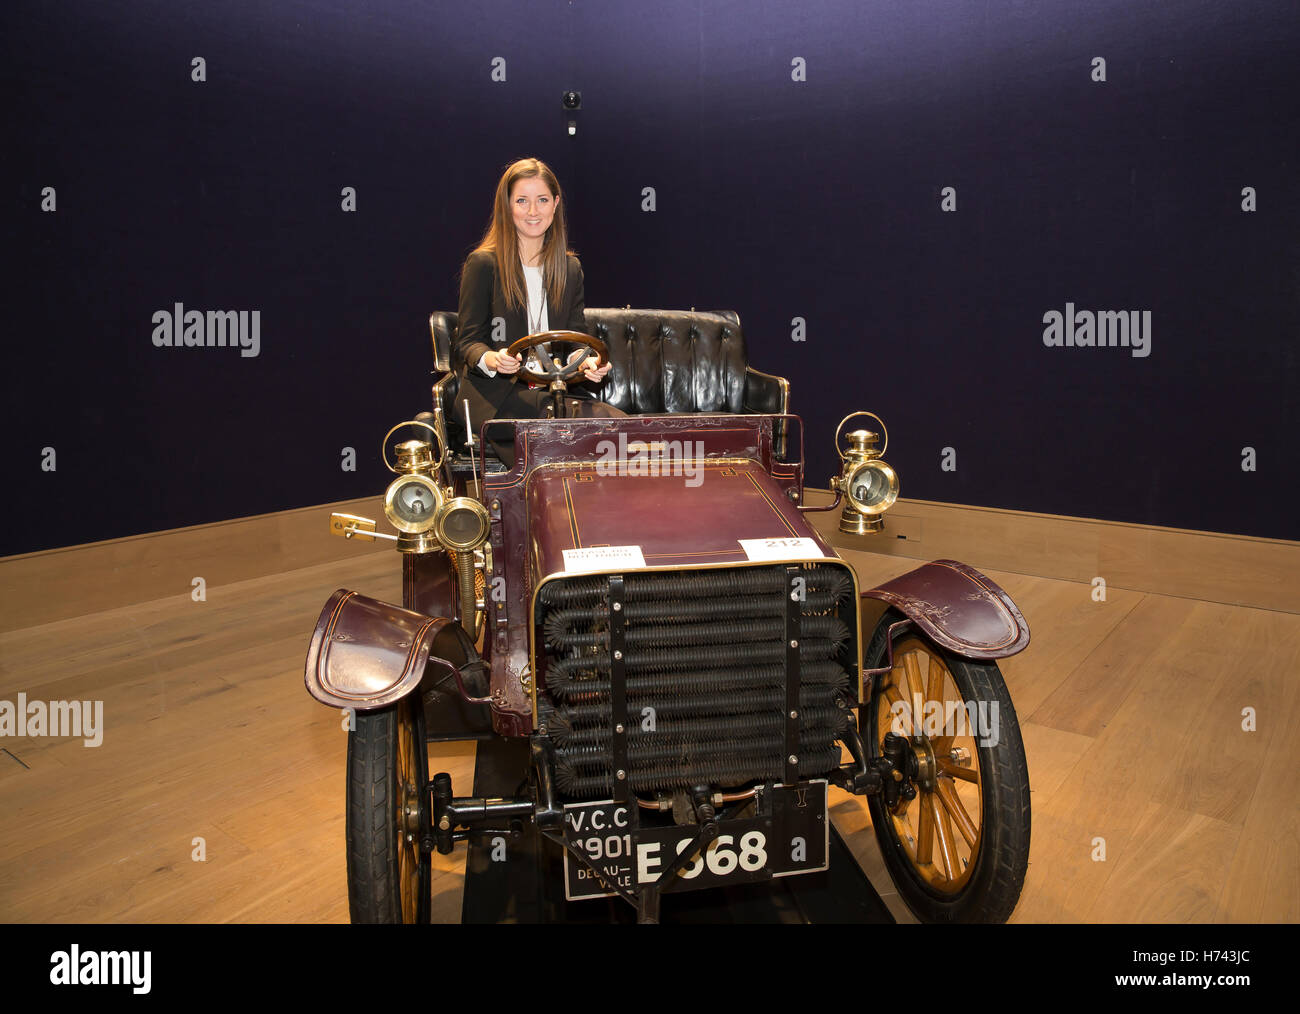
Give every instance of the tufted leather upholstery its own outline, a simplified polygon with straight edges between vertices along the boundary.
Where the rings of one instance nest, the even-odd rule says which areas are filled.
[[[743,412],[747,363],[744,338],[735,313],[703,314],[675,314],[659,311],[593,309],[586,311],[587,331],[606,343],[613,366],[600,391],[603,400],[628,414],[654,413]]]
[[[629,414],[672,413],[777,413],[789,411],[788,382],[748,367],[746,344],[737,313],[733,311],[680,311],[635,309],[585,308],[586,331],[605,342],[613,368],[599,388],[578,384],[572,393],[580,397],[590,394]],[[444,375],[434,386],[434,415],[443,419],[454,447],[463,444],[463,421],[453,418],[457,383],[450,352],[458,314],[437,311],[430,316],[435,372]]]

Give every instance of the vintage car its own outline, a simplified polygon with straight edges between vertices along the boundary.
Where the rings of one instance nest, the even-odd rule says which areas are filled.
[[[633,414],[617,419],[565,418],[565,394],[573,371],[543,356],[529,379],[555,394],[553,418],[490,422],[473,435],[453,413],[456,377],[447,358],[455,314],[434,314],[434,409],[392,428],[381,443],[385,462],[395,474],[383,508],[397,534],[378,533],[374,520],[339,514],[330,519],[336,535],[394,541],[404,576],[401,606],[340,588],[320,612],[306,661],[306,686],[317,700],[350,713],[346,795],[347,872],[351,917],[356,922],[428,921],[431,853],[449,854],[458,842],[532,839],[562,878],[570,912],[596,897],[624,899],[644,922],[669,918],[675,893],[824,872],[830,859],[829,786],[865,796],[885,865],[910,909],[923,921],[1005,921],[1017,902],[1027,865],[1030,829],[1029,778],[1016,715],[996,661],[1024,649],[1030,632],[1016,605],[993,581],[959,562],[939,559],[869,590],[810,523],[810,512],[841,509],[840,531],[859,533],[866,550],[899,485],[871,429],[850,432],[830,506],[805,505],[802,422],[788,411],[789,384],[749,367],[734,313],[587,310],[588,333],[549,332],[514,343],[512,355],[553,340],[577,341],[615,362],[604,395]],[[459,739],[512,745],[504,795],[457,795],[445,773],[429,777],[427,742]],[[514,463],[497,461],[488,438],[514,442]]]

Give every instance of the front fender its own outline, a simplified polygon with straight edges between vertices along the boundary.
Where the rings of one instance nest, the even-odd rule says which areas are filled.
[[[334,707],[367,710],[388,706],[417,688],[428,669],[440,670],[435,675],[453,679],[464,695],[463,680],[455,662],[438,656],[444,653],[465,661],[467,640],[454,619],[424,615],[341,588],[328,599],[318,618],[306,659],[305,682],[308,692],[317,700]],[[435,642],[449,650],[433,653]],[[465,696],[468,702],[481,703],[478,699]]]
[[[923,565],[877,587],[860,593],[864,616],[863,630],[870,629],[864,613],[876,600],[893,607],[908,617],[937,644],[962,656],[978,659],[995,659],[1011,656],[1023,650],[1029,643],[1030,633],[1027,623],[1012,599],[992,580],[973,568],[954,560],[938,560]]]

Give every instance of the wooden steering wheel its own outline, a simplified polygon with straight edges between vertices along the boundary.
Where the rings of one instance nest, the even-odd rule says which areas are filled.
[[[598,368],[607,362],[607,348],[601,340],[593,336],[571,330],[552,330],[526,336],[514,342],[507,348],[506,353],[513,357],[518,357],[537,346],[553,341],[574,343],[584,350],[597,355],[599,361]],[[563,384],[581,371],[587,355],[582,355],[565,366],[557,367],[546,354],[538,356],[539,363],[545,372],[537,372],[521,366],[517,374],[532,382],[551,386],[557,382]]]

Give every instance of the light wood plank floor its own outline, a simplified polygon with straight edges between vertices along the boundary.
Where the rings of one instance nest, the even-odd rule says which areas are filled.
[[[334,922],[347,920],[343,843],[344,735],[337,712],[315,703],[302,688],[302,659],[318,608],[339,585],[400,602],[397,560],[373,555],[209,589],[206,603],[179,596],[0,635],[0,700],[103,700],[105,736],[97,749],[69,738],[3,738],[0,755],[0,921]],[[1014,921],[1223,922],[1300,921],[1300,616],[1112,589],[1105,602],[1093,602],[1089,585],[991,572],[1023,608],[1033,630],[1031,648],[1002,664],[1026,741],[1033,795],[1032,864]],[[833,789],[833,818],[895,914],[910,921],[884,871],[864,804]],[[435,858],[434,915],[439,922],[459,920],[464,853]],[[429,769],[450,771],[459,794],[470,792],[473,746],[432,749]],[[850,553],[865,586],[910,568],[905,559]],[[1256,732],[1241,728],[1246,708],[1255,709]]]

